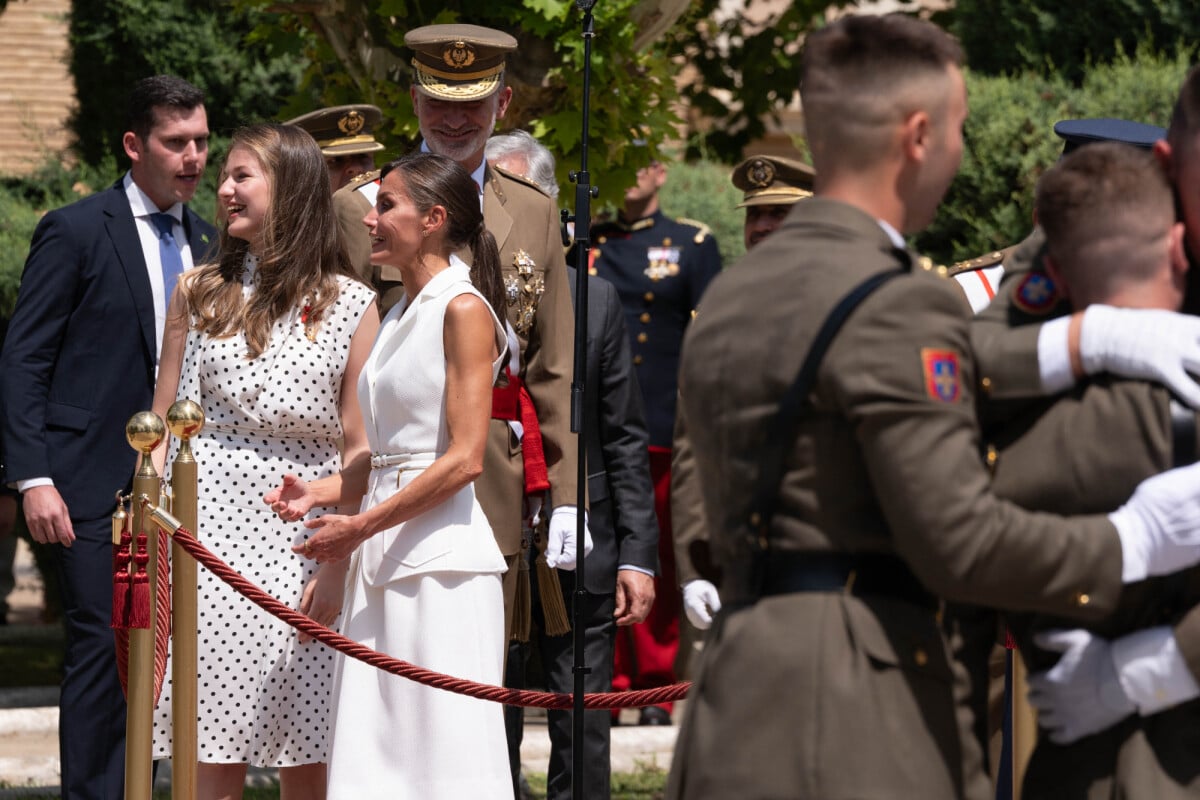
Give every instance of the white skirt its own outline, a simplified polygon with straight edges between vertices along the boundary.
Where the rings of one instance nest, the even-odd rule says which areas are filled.
[[[513,799],[502,705],[433,688],[391,674],[339,653],[334,679],[328,800],[374,798],[426,800]],[[380,586],[369,586],[362,580],[357,554],[352,561],[341,630],[350,638],[376,650],[447,675],[501,686],[504,654],[502,581],[498,573],[432,573],[396,580]]]

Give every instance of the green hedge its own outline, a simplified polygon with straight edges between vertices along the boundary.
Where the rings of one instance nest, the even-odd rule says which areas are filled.
[[[1195,54],[1194,47],[1168,56],[1142,45],[1133,57],[1120,51],[1113,62],[1093,67],[1077,89],[1059,76],[1044,77],[1032,72],[998,77],[967,73],[970,113],[964,128],[965,151],[962,165],[933,224],[914,240],[917,248],[941,263],[951,263],[1014,244],[1024,238],[1032,226],[1033,191],[1038,178],[1061,154],[1063,142],[1053,134],[1053,123],[1063,119],[1087,117],[1117,117],[1166,127],[1179,88]]]

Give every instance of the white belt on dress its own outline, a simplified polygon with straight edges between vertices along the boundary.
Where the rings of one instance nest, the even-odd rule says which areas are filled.
[[[442,454],[434,452],[388,454],[376,453],[372,454],[370,458],[371,468],[376,470],[399,466],[403,469],[422,469],[427,467]]]

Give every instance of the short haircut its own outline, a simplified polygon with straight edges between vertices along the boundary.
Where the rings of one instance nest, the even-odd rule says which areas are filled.
[[[1105,300],[1122,286],[1147,280],[1156,274],[1167,256],[1170,230],[1176,219],[1170,182],[1151,152],[1122,143],[1100,142],[1084,146],[1064,157],[1040,178],[1036,192],[1037,218],[1046,235],[1048,250],[1077,306]]]
[[[934,23],[898,14],[847,16],[807,36],[802,57],[800,90],[808,143],[818,175],[838,164],[872,165],[885,155],[894,126],[918,110],[925,110],[937,121],[947,110],[949,68],[963,65],[963,52],[956,40]]]
[[[172,75],[157,75],[137,81],[131,92],[127,118],[127,130],[131,131],[144,142],[157,122],[155,109],[165,107],[187,112],[204,104],[205,96],[202,90],[185,80]]]
[[[557,198],[559,189],[555,175],[555,160],[551,152],[527,131],[517,129],[490,137],[486,145],[485,153],[488,160],[497,160],[505,156],[516,154],[524,157],[527,164],[527,171],[524,177],[533,182],[553,198]]]

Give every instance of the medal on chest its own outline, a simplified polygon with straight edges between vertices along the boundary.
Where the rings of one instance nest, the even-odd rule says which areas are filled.
[[[545,290],[543,274],[535,272],[536,263],[525,250],[518,250],[513,256],[513,267],[516,272],[504,275],[505,292],[508,305],[516,309],[516,319],[513,325],[518,334],[527,335],[532,328],[535,320],[537,307]]]
[[[681,248],[672,246],[670,238],[665,238],[661,246],[651,247],[647,250],[648,267],[643,272],[652,282],[677,275],[680,269],[679,265],[681,253]]]

